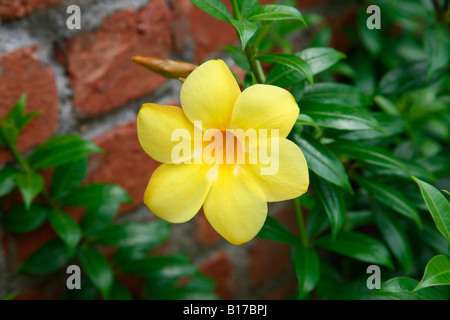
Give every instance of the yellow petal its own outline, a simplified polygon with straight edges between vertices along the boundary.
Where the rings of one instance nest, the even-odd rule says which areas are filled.
[[[271,155],[266,164],[261,163],[246,165],[245,168],[252,180],[255,181],[264,193],[268,202],[282,201],[295,198],[307,192],[309,185],[309,174],[306,160],[300,148],[290,140],[283,138],[273,138],[263,141],[259,141],[258,151]],[[277,153],[276,143],[278,146],[278,156],[273,152]],[[273,146],[272,152],[267,152],[267,149],[271,150]]]
[[[267,203],[263,193],[256,184],[247,177],[244,171],[238,169],[232,165],[221,165],[218,170],[217,179],[214,183],[206,199],[203,207],[206,217],[211,225],[220,235],[233,244],[242,244],[254,238],[264,224],[267,214]]]
[[[194,137],[194,126],[186,117],[181,108],[173,106],[167,106],[148,103],[143,105],[139,112],[137,120],[137,127],[138,139],[143,149],[149,156],[158,161],[164,163],[180,163],[193,158],[193,153],[194,145],[193,141]],[[183,141],[190,146],[189,150],[183,153],[179,152],[175,158],[172,153],[177,145],[179,146]],[[180,132],[185,133],[184,140],[181,136],[173,141],[172,136],[177,137]]]
[[[210,169],[208,166],[191,164],[182,164],[178,165],[172,164],[161,164],[154,172],[150,180],[144,195],[144,202],[151,211],[161,218],[172,223],[181,223],[190,220],[200,209],[211,187],[213,180],[206,177]]]
[[[196,121],[202,121],[203,130],[211,128],[218,129],[222,131],[226,130],[229,126],[232,110],[235,102],[241,91],[233,75],[225,63],[221,60],[210,60],[197,67],[186,79],[183,84],[181,89],[180,98],[183,109],[188,119],[193,123]]]
[[[260,129],[279,129],[279,137],[287,137],[297,119],[299,112],[299,108],[293,96],[286,90],[275,86],[258,84],[247,88],[241,94],[236,101],[233,111],[230,126],[234,129],[240,128],[244,130],[253,129],[257,131]]]

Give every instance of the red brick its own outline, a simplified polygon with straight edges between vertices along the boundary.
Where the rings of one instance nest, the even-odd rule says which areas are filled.
[[[0,16],[3,20],[7,21],[22,18],[36,11],[46,9],[53,6],[60,4],[62,0],[0,0]]]
[[[4,54],[0,56],[0,116],[5,117],[13,105],[20,97],[24,93],[28,94],[26,109],[27,112],[40,111],[44,112],[29,123],[19,138],[18,143],[19,151],[24,151],[29,149],[44,141],[55,133],[57,129],[59,120],[59,103],[57,90],[54,73],[51,67],[42,65],[34,53],[38,49],[35,47],[26,47]],[[13,157],[9,152],[0,149],[0,163],[10,161]]]
[[[216,281],[216,287],[215,292],[223,299],[235,299],[239,290],[239,286],[236,282],[236,275],[232,264],[228,256],[225,252],[221,251],[211,257],[204,263],[198,269],[205,275],[212,278]]]
[[[87,178],[87,183],[100,182],[105,182],[114,183],[121,186],[127,190],[134,202],[133,204],[126,204],[122,206],[121,212],[130,210],[142,204],[144,192],[152,173],[159,165],[159,163],[150,158],[142,149],[138,141],[137,136],[136,122],[133,121],[125,125],[119,126],[95,139],[94,142],[106,152],[94,155],[90,158],[90,171]]]
[[[173,5],[175,14],[174,26],[175,28],[175,44],[178,51],[183,52],[192,42],[194,46],[194,57],[195,63],[202,61],[209,57],[212,53],[220,51],[220,46],[229,45],[238,41],[236,32],[231,24],[224,22],[213,17],[200,10],[188,0],[175,0]],[[230,2],[226,1],[229,10],[232,12]]]
[[[290,246],[286,244],[280,243],[258,238],[254,240],[254,245],[251,249],[250,256],[249,271],[249,275],[252,283],[256,285],[260,285],[273,278],[285,271],[291,264]],[[288,227],[292,232],[296,233],[295,225],[295,218],[292,205],[289,201],[276,212],[272,215]]]
[[[132,62],[131,57],[137,55],[163,57],[169,53],[172,46],[171,27],[172,13],[164,0],[153,0],[143,8],[136,12],[130,9],[118,12],[105,19],[97,30],[91,33],[79,35],[65,42],[61,51],[56,52],[60,62],[66,66],[70,78],[70,82],[74,95],[73,103],[81,112],[85,116],[90,116],[117,108],[134,99],[154,91],[164,82],[164,78]]]
[[[196,224],[197,224],[197,228],[196,237],[198,241],[205,245],[209,246],[215,243],[221,239],[221,237],[212,227],[209,222],[206,218],[204,214],[203,210],[202,208],[195,218]]]
[[[297,3],[299,8],[305,8],[310,6],[322,4],[331,0],[298,0]]]

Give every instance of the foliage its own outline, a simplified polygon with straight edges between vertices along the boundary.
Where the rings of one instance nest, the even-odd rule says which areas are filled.
[[[360,5],[357,28],[349,32],[354,46],[345,54],[329,47],[330,27],[317,15],[301,13],[295,8],[295,1],[260,6],[258,0],[232,0],[233,14],[220,1],[192,0],[195,5],[214,17],[234,25],[242,46],[227,46],[223,48],[246,73],[241,89],[256,83],[265,83],[287,88],[297,100],[302,112],[289,138],[301,148],[307,160],[311,175],[311,186],[308,193],[294,200],[299,230],[299,238],[279,221],[269,216],[258,236],[292,246],[292,259],[299,282],[297,298],[340,299],[446,299],[450,297],[448,287],[449,259],[450,205],[446,194],[438,190],[450,175],[450,97],[449,74],[450,40],[444,5],[438,1],[374,1]],[[366,285],[368,263],[381,266],[385,282],[379,290],[371,291]],[[381,29],[368,29],[366,9],[371,3],[381,7]],[[295,41],[298,32],[306,30],[315,34],[306,48],[296,52]],[[264,70],[261,61],[270,65]]]
[[[48,222],[58,236],[42,245],[15,271],[32,275],[56,274],[74,264],[80,266],[84,273],[81,279],[81,290],[67,290],[61,299],[95,299],[100,296],[105,299],[118,300],[137,298],[142,299],[176,299],[182,297],[188,299],[216,299],[213,282],[201,274],[185,254],[159,255],[152,252],[168,240],[171,231],[169,223],[161,221],[133,221],[117,222],[115,219],[121,204],[133,202],[126,191],[118,185],[110,184],[84,184],[83,181],[88,169],[88,156],[102,151],[97,145],[76,135],[63,135],[52,137],[34,149],[25,160],[17,148],[17,139],[27,123],[39,114],[25,112],[25,94],[11,109],[6,118],[0,120],[0,145],[11,151],[20,166],[9,164],[0,170],[0,197],[6,197],[18,188],[23,201],[16,205],[5,215],[1,217],[0,223],[8,231],[19,234],[31,232]],[[139,296],[133,296],[120,280],[125,274],[141,277],[145,285]],[[72,206],[84,208],[84,214],[79,222],[70,214]],[[44,182],[43,169],[52,169],[52,177],[47,189]],[[4,299],[11,299],[16,295],[12,292]],[[114,248],[114,255],[107,254]],[[62,277],[61,286],[66,285]]]

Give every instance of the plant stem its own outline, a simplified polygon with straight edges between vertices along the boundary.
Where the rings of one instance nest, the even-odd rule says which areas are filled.
[[[235,19],[240,20],[242,19],[240,14],[238,5],[237,4],[237,0],[231,0],[231,1],[233,12]]]
[[[294,198],[293,201],[294,209],[298,227],[301,244],[305,247],[309,247],[309,240],[306,231],[304,223],[303,215],[299,198]]]
[[[264,72],[260,63],[255,57],[253,53],[253,51],[250,45],[248,43],[245,49],[245,52],[252,71],[256,78],[257,82],[261,84],[265,83],[266,79],[264,73]]]
[[[21,154],[18,150],[16,146],[8,143],[8,147],[14,156],[17,161],[23,169],[27,172],[31,172],[31,169],[29,165],[24,159]]]
[[[435,8],[436,14],[437,12],[438,20],[439,22],[444,20],[445,14],[445,9],[439,4],[438,0],[434,0],[432,1]]]

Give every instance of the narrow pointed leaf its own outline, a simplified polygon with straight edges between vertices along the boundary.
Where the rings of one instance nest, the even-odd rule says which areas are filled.
[[[425,269],[423,277],[419,284],[415,287],[414,291],[420,290],[420,289],[432,286],[450,285],[450,259],[443,255],[438,255],[431,259],[428,263]]]

